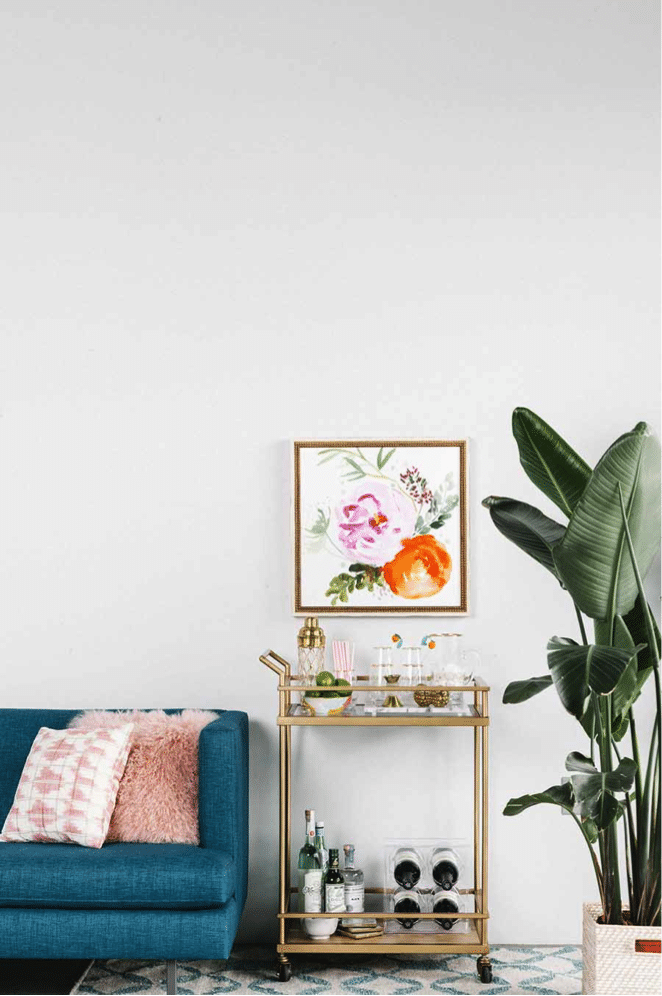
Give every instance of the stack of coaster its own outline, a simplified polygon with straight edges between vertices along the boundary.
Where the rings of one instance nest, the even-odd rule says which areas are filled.
[[[384,930],[382,923],[378,923],[376,919],[366,918],[360,921],[356,920],[352,923],[346,925],[341,922],[337,932],[343,936],[355,939],[366,939],[379,936],[383,934]]]

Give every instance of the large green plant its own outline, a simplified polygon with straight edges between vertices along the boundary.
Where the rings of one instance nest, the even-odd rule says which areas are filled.
[[[658,441],[644,422],[615,440],[593,469],[544,421],[528,409],[518,407],[513,414],[513,430],[523,468],[530,479],[568,518],[567,526],[552,520],[533,506],[508,498],[490,496],[483,501],[499,531],[554,575],[574,603],[581,641],[553,636],[547,644],[548,673],[509,684],[504,692],[504,703],[523,703],[553,684],[565,709],[578,720],[589,741],[587,754],[573,750],[565,760],[570,780],[540,792],[509,800],[504,813],[511,816],[540,803],[559,806],[571,814],[586,842],[598,883],[605,923],[624,923],[620,869],[626,868],[628,921],[638,925],[660,924],[660,772],[660,633],[647,602],[642,582],[660,545],[660,450]],[[647,754],[640,751],[633,707],[650,675],[654,676],[655,718]],[[584,615],[594,621],[594,643],[588,643]],[[624,756],[622,741],[628,736],[632,757]]]

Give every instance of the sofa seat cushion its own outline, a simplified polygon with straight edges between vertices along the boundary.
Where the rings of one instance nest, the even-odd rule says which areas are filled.
[[[0,907],[107,909],[207,909],[223,905],[235,893],[235,871],[233,859],[224,851],[181,844],[151,844],[113,843],[96,850],[69,844],[0,843]]]

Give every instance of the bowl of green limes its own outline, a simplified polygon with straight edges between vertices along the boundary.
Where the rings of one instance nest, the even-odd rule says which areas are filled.
[[[323,717],[339,715],[346,711],[351,702],[352,695],[345,690],[351,685],[347,680],[335,677],[330,671],[323,671],[316,674],[315,688],[304,693],[304,704],[310,711],[312,716],[319,716]]]

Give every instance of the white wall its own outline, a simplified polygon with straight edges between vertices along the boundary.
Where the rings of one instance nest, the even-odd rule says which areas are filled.
[[[590,462],[640,418],[659,426],[657,183],[657,3],[505,0],[282,2],[4,1],[0,9],[3,163],[0,191],[3,225],[0,524],[2,700],[5,706],[192,706],[246,708],[252,726],[252,889],[241,936],[272,938],[277,876],[277,749],[274,678],[256,659],[267,646],[292,655],[299,622],[290,615],[289,449],[293,436],[471,436],[471,615],[457,625],[483,654],[493,689],[491,938],[511,942],[570,942],[579,939],[580,902],[595,893],[585,852],[569,820],[541,809],[512,820],[498,815],[509,796],[543,788],[559,779],[566,753],[583,742],[551,693],[520,709],[498,704],[507,681],[545,670],[544,645],[551,634],[574,635],[574,617],[559,587],[497,534],[479,500],[492,492],[544,503],[520,470],[508,423],[513,406],[529,405],[554,424]],[[464,789],[469,734],[461,731],[333,731],[325,737],[303,730],[294,770],[319,782],[295,792],[295,843],[306,803],[324,814],[332,844],[353,838],[371,877],[378,873],[377,844],[387,834],[457,832],[470,827]],[[330,620],[328,635],[356,640],[361,657],[394,629],[417,640],[431,623],[410,619]]]

